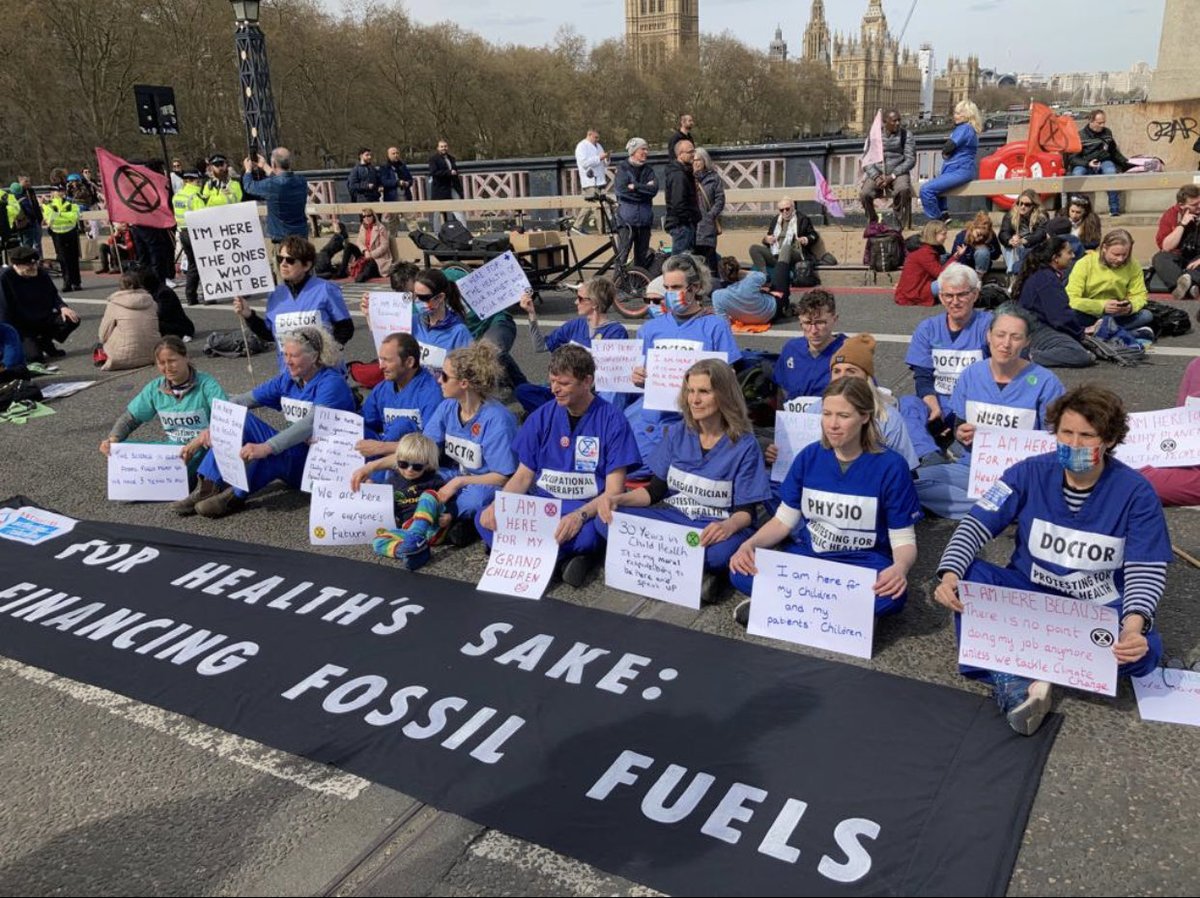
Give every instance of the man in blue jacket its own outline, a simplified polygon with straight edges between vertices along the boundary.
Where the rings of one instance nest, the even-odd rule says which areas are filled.
[[[381,194],[381,187],[378,170],[373,164],[373,151],[369,148],[364,147],[359,149],[359,163],[352,168],[347,179],[347,188],[351,202],[370,203],[378,202]]]
[[[289,235],[308,237],[308,224],[305,214],[307,199],[307,183],[304,177],[293,172],[290,150],[278,146],[271,153],[270,166],[260,157],[255,161],[248,157],[244,160],[243,191],[247,197],[265,201],[267,205],[266,237],[277,244]],[[256,168],[267,176],[255,181],[254,172]]]

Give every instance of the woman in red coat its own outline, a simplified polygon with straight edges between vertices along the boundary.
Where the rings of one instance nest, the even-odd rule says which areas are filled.
[[[901,274],[894,293],[895,304],[931,306],[936,305],[936,280],[946,265],[960,260],[966,249],[963,244],[953,253],[945,258],[945,242],[948,236],[946,225],[937,219],[926,223],[921,232],[919,247],[906,255]]]

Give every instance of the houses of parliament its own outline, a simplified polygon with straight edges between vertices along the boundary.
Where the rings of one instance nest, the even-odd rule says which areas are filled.
[[[825,0],[812,0],[809,22],[803,34],[801,60],[827,66],[849,102],[851,112],[845,130],[862,134],[869,126],[877,109],[894,107],[909,119],[949,116],[958,101],[969,98],[979,87],[980,69],[977,56],[963,58],[949,57],[942,72],[936,72],[933,48],[926,44],[916,51],[901,46],[889,30],[881,0],[869,0],[857,35],[832,34],[825,18]],[[679,53],[699,60],[699,0],[626,0],[626,45],[640,66],[654,68]],[[786,63],[789,51],[779,28],[768,52],[773,60]]]

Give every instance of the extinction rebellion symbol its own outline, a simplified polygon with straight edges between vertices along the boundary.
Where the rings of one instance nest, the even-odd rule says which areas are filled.
[[[121,201],[133,211],[145,214],[155,211],[162,205],[162,199],[156,187],[146,175],[131,166],[124,165],[117,168],[113,176],[113,185]]]
[[[1109,647],[1113,645],[1114,639],[1112,633],[1107,630],[1100,628],[1096,628],[1091,631],[1090,637],[1092,642],[1099,647]]]
[[[1175,440],[1169,438],[1163,440],[1160,444],[1160,449],[1165,452],[1172,452],[1177,448],[1177,444]]]

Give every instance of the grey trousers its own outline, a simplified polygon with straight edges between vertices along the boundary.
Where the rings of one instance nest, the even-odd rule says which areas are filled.
[[[1031,361],[1046,368],[1080,368],[1092,366],[1096,361],[1090,351],[1070,335],[1045,325],[1040,325],[1031,336],[1029,351]]]

